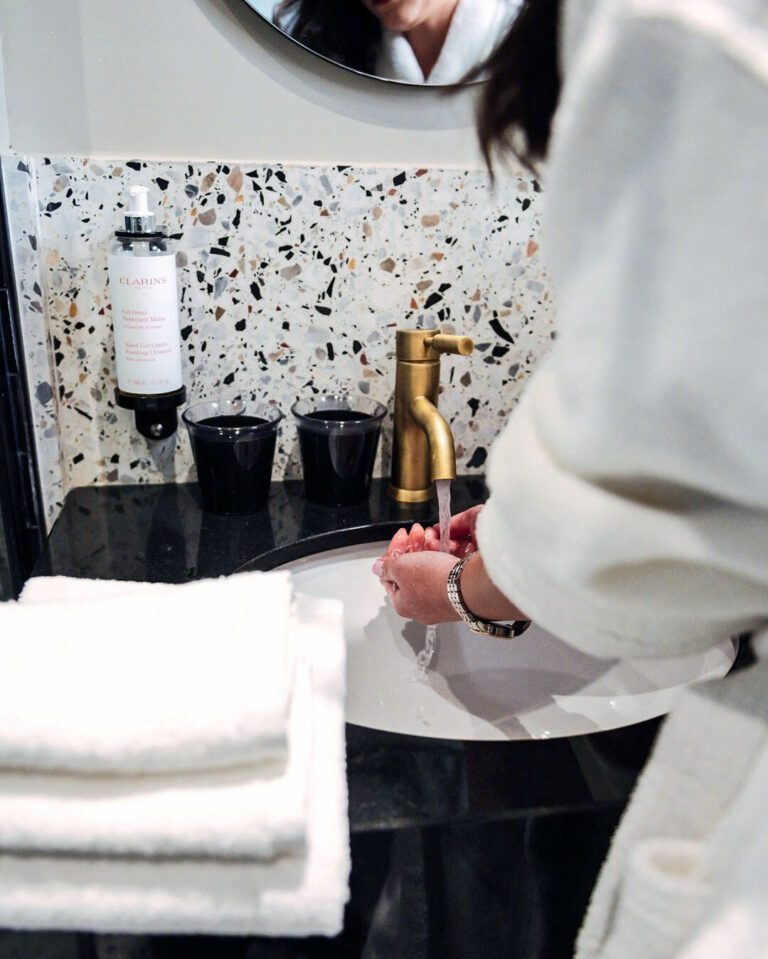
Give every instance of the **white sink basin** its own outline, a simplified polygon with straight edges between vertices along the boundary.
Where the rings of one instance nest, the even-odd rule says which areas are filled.
[[[297,591],[314,596],[343,599],[348,653],[347,680],[347,721],[357,725],[399,733],[462,740],[525,740],[579,735],[640,722],[668,712],[682,688],[692,682],[724,676],[736,655],[732,641],[705,653],[662,660],[599,660],[578,652],[534,624],[521,638],[506,640],[483,638],[458,624],[444,624],[438,628],[437,649],[426,679],[420,679],[414,659],[424,643],[425,627],[399,618],[371,569],[373,561],[385,551],[385,542],[323,552],[281,567],[291,571]]]

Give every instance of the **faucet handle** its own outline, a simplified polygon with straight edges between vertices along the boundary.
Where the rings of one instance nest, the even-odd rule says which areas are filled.
[[[424,342],[425,347],[433,349],[439,353],[448,353],[466,356],[470,355],[474,350],[474,344],[472,338],[466,336],[450,335],[441,333],[425,337]]]
[[[416,362],[434,361],[439,360],[441,353],[452,353],[462,355],[470,355],[475,348],[471,337],[444,334],[439,331],[429,331],[422,329],[398,329],[396,335],[396,357],[397,361]]]

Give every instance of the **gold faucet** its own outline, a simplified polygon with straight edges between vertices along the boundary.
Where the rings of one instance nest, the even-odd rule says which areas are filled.
[[[452,353],[466,356],[473,352],[474,345],[471,337],[446,335],[434,330],[400,330],[396,333],[396,367],[394,428],[392,474],[387,493],[402,503],[415,503],[430,500],[435,480],[456,478],[456,471],[454,442],[450,427],[437,408],[441,353]]]

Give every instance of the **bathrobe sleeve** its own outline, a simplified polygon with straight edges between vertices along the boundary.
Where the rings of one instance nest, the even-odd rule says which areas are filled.
[[[491,578],[527,615],[574,646],[597,656],[655,656],[700,650],[768,619],[768,47],[766,13],[738,14],[764,5],[697,0],[602,2],[569,69],[557,118],[547,183],[545,252],[553,277],[560,335],[492,450],[489,465],[490,497],[479,522],[478,539]]]

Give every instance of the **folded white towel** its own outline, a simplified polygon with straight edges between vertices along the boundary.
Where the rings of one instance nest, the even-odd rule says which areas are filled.
[[[32,929],[68,929],[140,933],[206,933],[284,935],[336,934],[341,928],[348,891],[349,853],[345,770],[343,696],[345,655],[342,606],[337,601],[300,598],[298,602],[300,654],[309,660],[313,685],[325,694],[313,697],[312,726],[317,732],[310,761],[306,856],[283,856],[270,863],[223,860],[191,860],[103,859],[66,856],[5,855],[0,857],[0,927]]]
[[[71,597],[81,600],[98,589],[103,595],[88,601],[30,602],[30,590],[24,602],[0,604],[0,767],[81,772],[140,773],[222,768],[285,756],[289,696],[294,668],[292,590],[288,573],[249,573],[179,585],[109,584],[108,588],[70,581]],[[46,584],[35,586],[39,598]]]
[[[26,603],[81,602],[95,599],[131,596],[155,593],[160,590],[167,590],[170,584],[102,579],[92,579],[63,576],[49,576],[45,577],[33,577],[27,581],[19,597],[19,602]]]
[[[0,772],[0,849],[7,851],[103,855],[247,858],[266,858],[305,845],[307,781],[312,743],[326,733],[314,720],[313,698],[325,695],[321,688],[313,693],[308,663],[299,660],[289,723],[287,765],[279,762],[167,775],[119,776]]]

